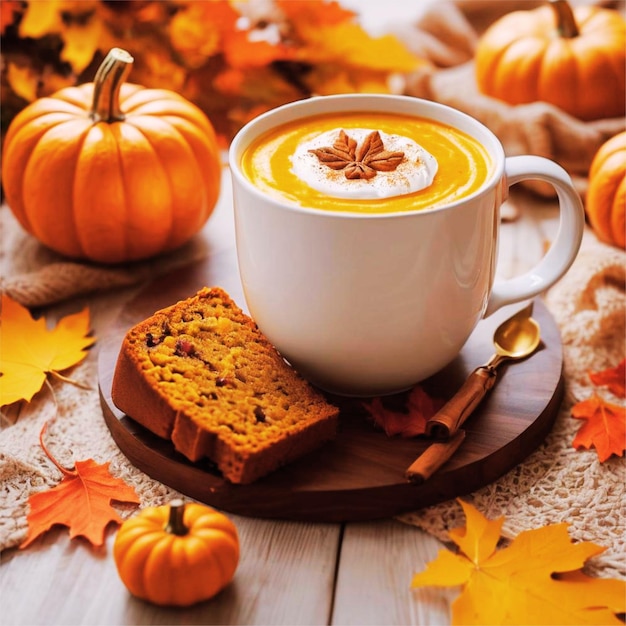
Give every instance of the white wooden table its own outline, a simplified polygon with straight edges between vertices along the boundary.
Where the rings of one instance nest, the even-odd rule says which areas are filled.
[[[13,549],[2,552],[0,570],[0,626],[70,625],[193,624],[283,625],[409,625],[448,624],[454,591],[431,589],[412,590],[410,586],[413,574],[424,569],[427,562],[434,559],[442,544],[417,528],[392,520],[338,524],[273,521],[229,515],[238,527],[241,545],[241,560],[233,582],[214,599],[188,609],[162,609],[131,597],[119,578],[111,553],[115,532],[109,530],[105,545],[96,550],[81,540],[69,540],[66,528],[54,528],[24,551]],[[540,200],[523,192],[514,194],[507,205],[520,211],[517,221],[502,224],[498,275],[505,278],[525,271],[543,255],[546,243],[554,238],[559,223],[555,202]],[[344,5],[360,11],[368,28],[379,35],[385,24],[418,16],[408,15],[405,2],[382,3],[371,0],[345,0]],[[213,250],[220,250],[224,230],[232,229],[232,199],[229,181],[225,182],[218,207],[203,232]],[[115,317],[116,311],[113,306],[103,318],[103,325]],[[411,8],[418,13],[427,9],[427,0]]]
[[[69,540],[66,529],[52,529],[26,550],[5,550],[0,569],[0,625],[59,625],[195,624],[298,625],[351,624],[420,625],[449,623],[449,604],[455,593],[435,589],[411,590],[412,574],[422,570],[436,555],[442,544],[417,528],[392,520],[340,524],[273,521],[231,516],[241,534],[241,560],[233,583],[214,599],[186,610],[160,609],[130,596],[118,576],[112,556],[113,531],[108,533],[106,545],[96,550],[83,541]],[[542,255],[547,241],[553,240],[559,223],[555,202],[539,200],[523,192],[514,194],[508,204],[519,209],[518,220],[501,225],[499,276],[507,277],[528,269]],[[224,230],[232,229],[232,199],[228,180],[219,203],[203,234],[214,249],[223,244]],[[107,313],[113,318],[115,309]]]

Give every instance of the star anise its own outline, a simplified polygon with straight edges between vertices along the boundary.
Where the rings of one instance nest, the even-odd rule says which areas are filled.
[[[397,151],[393,152],[385,150],[383,142],[378,131],[374,131],[367,135],[360,146],[342,130],[332,147],[325,147],[318,149],[312,149],[308,151],[318,156],[319,161],[334,170],[344,170],[344,174],[347,179],[371,179],[380,171],[388,172],[395,170],[404,158],[404,152]]]

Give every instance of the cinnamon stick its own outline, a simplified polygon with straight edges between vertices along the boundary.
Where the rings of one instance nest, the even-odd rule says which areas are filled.
[[[486,366],[481,366],[472,372],[461,388],[454,395],[435,415],[428,420],[426,427],[426,434],[437,439],[446,439],[454,435],[482,400],[487,393],[494,385],[496,381],[496,374],[495,370]]]
[[[427,480],[441,467],[449,460],[460,446],[465,437],[465,430],[459,428],[451,438],[445,441],[437,442],[432,443],[411,465],[405,472],[405,477],[411,482],[415,484],[421,484]]]

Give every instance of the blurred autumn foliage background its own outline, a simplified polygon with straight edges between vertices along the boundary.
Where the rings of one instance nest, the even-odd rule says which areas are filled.
[[[394,91],[399,78],[425,63],[391,35],[373,38],[358,24],[358,16],[338,3],[321,0],[29,0],[4,0],[0,1],[2,48],[1,87],[2,137],[15,114],[36,98],[47,96],[64,87],[91,81],[101,61],[112,46],[124,48],[136,59],[128,81],[148,87],[172,89],[199,106],[210,117],[224,148],[244,122],[275,106],[316,94]]]

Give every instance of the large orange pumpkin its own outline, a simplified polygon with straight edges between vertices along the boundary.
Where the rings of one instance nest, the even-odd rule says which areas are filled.
[[[626,132],[622,132],[610,139],[602,145],[594,157],[589,174],[589,184],[585,206],[588,219],[591,226],[601,241],[626,249],[626,220],[625,216],[626,202]]]
[[[477,46],[475,62],[477,85],[483,93],[514,105],[539,101],[549,102],[583,121],[624,115],[626,104],[626,22],[618,11],[592,6],[580,6],[573,10],[565,0],[552,0],[551,4],[531,10],[512,12],[499,19],[486,30]]]
[[[147,258],[179,247],[200,230],[213,210],[220,192],[221,174],[220,156],[213,126],[201,110],[174,92],[124,83],[134,60],[125,50],[113,49],[102,63],[92,83],[66,88],[30,104],[15,117],[7,131],[3,153],[2,176],[7,202],[24,229],[50,248],[66,256],[106,263],[119,263]]]
[[[207,506],[175,500],[168,505],[143,509],[139,514],[125,521],[119,529],[114,542],[113,555],[121,580],[133,595],[158,605],[169,606],[187,606],[211,598],[231,582],[239,562],[239,541],[236,527],[225,515]]]

